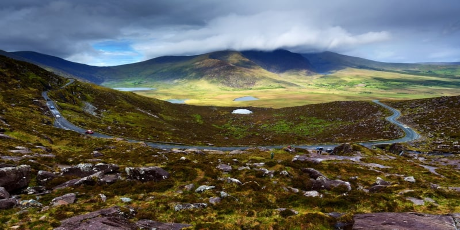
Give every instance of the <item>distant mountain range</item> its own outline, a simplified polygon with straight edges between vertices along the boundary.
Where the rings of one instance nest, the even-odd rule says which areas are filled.
[[[107,67],[97,67],[68,61],[61,58],[35,52],[24,51],[18,52],[10,52],[0,51],[0,54],[11,58],[36,64],[44,68],[66,77],[73,77],[98,84],[103,84],[107,82],[124,81],[131,79],[154,82],[156,81],[193,80],[203,79],[211,83],[234,88],[248,88],[263,84],[293,85],[282,78],[284,74],[293,74],[306,77],[313,74],[331,72],[347,68],[356,68],[383,71],[394,71],[402,73],[419,74],[443,75],[451,73],[455,74],[457,70],[449,72],[449,65],[458,67],[459,63],[426,63],[422,64],[388,63],[380,62],[329,52],[302,54],[295,53],[285,50],[276,50],[274,51],[221,51],[193,56],[164,56],[137,63]]]

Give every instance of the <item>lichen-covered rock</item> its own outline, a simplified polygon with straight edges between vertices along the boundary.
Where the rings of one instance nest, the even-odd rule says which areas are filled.
[[[209,203],[214,204],[214,205],[220,203],[222,199],[219,197],[213,197],[209,198]]]
[[[387,186],[391,184],[391,183],[386,181],[379,177],[377,177],[376,182],[372,185],[383,185]]]
[[[416,182],[415,178],[412,176],[408,176],[410,177],[405,177],[404,180],[405,181],[409,182],[414,183]]]
[[[127,174],[127,178],[129,179],[138,180],[143,182],[148,181],[159,181],[167,179],[170,176],[168,172],[163,169],[159,167],[153,167],[155,166],[151,167],[137,167],[139,168],[129,167],[125,168],[125,170]]]
[[[117,230],[126,230],[137,229],[137,225],[131,222],[124,216],[119,207],[112,207],[81,215],[72,217],[61,221],[61,226],[54,230],[71,230],[75,229],[96,230],[104,229]]]
[[[18,205],[18,201],[14,198],[9,198],[5,199],[0,199],[0,210],[10,209],[13,208]]]
[[[13,167],[6,167],[0,168],[0,187],[4,187],[8,192],[10,192],[27,187],[30,181],[31,177],[30,173],[31,169],[32,168],[28,165],[19,165],[21,166]]]
[[[399,154],[405,150],[405,147],[400,143],[395,143],[391,145],[390,144],[389,151],[394,154]]]
[[[302,168],[301,171],[308,174],[310,178],[315,179],[316,179],[321,176],[324,177],[326,177],[323,174],[315,169],[311,168]]]
[[[351,145],[347,143],[344,144],[342,144],[334,148],[332,152],[333,155],[347,155],[354,152]]]
[[[73,204],[75,202],[76,198],[76,194],[74,193],[70,193],[59,197],[54,198],[51,202],[50,205],[53,206],[58,206],[62,205]]]
[[[318,192],[313,190],[314,191],[305,191],[303,194],[304,196],[309,197],[319,197],[322,195]]]
[[[10,195],[8,191],[5,191],[7,190],[3,187],[0,187],[0,199],[5,199],[10,198]]]
[[[340,180],[331,180],[323,176],[321,176],[316,179],[316,180],[313,181],[313,190],[321,190],[325,189],[326,190],[330,190],[337,187],[342,186],[348,191],[352,190],[351,189],[351,186],[349,182],[347,182]]]
[[[20,203],[21,207],[26,208],[33,208],[31,207],[40,208],[44,206],[39,202],[37,200],[31,199],[29,200],[21,200]]]
[[[166,230],[180,230],[191,226],[193,226],[188,224],[174,223],[165,223],[149,220],[147,220],[143,219],[145,220],[140,220],[136,222],[136,226],[140,229],[144,229]]]
[[[217,170],[218,169],[224,172],[230,172],[232,171],[232,167],[230,165],[224,164],[220,164],[217,166]]]
[[[200,193],[201,193],[207,190],[214,189],[215,187],[216,186],[212,186],[202,185],[198,187],[195,191],[195,192]]]
[[[90,163],[82,163],[75,166],[73,166],[62,169],[62,173],[61,174],[65,176],[71,175],[72,176],[83,177],[88,176],[92,174],[94,174],[93,167],[94,166]]]
[[[40,194],[46,192],[46,188],[43,186],[33,186],[35,187],[30,187],[26,188],[23,192],[30,195],[31,194]]]
[[[409,230],[432,229],[443,229],[447,230],[452,229],[452,230],[456,229],[454,220],[451,216],[447,215],[434,215],[418,213],[371,213],[367,214],[357,214],[353,217],[354,221],[353,230],[368,229],[376,229],[387,230],[400,229]]]
[[[57,175],[51,172],[45,171],[39,170],[41,171],[38,171],[36,179],[38,184],[43,185],[47,183],[49,181],[57,177]]]
[[[174,208],[175,211],[187,210],[194,209],[200,209],[208,207],[206,203],[192,203],[194,204],[188,203],[184,203],[186,204],[177,204]]]

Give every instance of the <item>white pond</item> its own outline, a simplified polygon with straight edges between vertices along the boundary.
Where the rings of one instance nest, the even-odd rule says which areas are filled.
[[[174,104],[185,104],[186,100],[189,100],[187,99],[167,99],[169,100],[165,100],[167,101]]]
[[[237,110],[233,110],[232,114],[252,114],[252,111],[251,111],[247,109],[235,109]]]

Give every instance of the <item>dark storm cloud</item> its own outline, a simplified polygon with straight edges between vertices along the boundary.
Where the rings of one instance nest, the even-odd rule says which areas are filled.
[[[268,50],[284,48],[300,52],[330,50],[386,61],[458,61],[460,54],[458,45],[460,25],[458,17],[460,10],[460,0],[407,0],[403,1],[389,0],[356,0],[350,1],[340,0],[318,1],[293,0],[289,1],[245,0],[224,1],[198,0],[193,1],[149,0],[113,0],[109,1],[85,0],[72,1],[68,0],[1,0],[0,5],[0,48],[8,51],[23,50],[32,50],[91,64],[116,64],[116,59],[131,60],[135,57],[144,59],[164,55],[172,55],[195,54],[225,49],[253,49]],[[126,50],[121,50],[106,44],[130,44]]]

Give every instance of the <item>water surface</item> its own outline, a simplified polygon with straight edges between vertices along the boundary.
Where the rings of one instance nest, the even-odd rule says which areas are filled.
[[[234,101],[250,101],[259,100],[258,98],[251,96],[243,96],[245,97],[240,97],[233,100]]]
[[[130,92],[137,91],[142,91],[155,90],[155,88],[147,88],[143,87],[140,87],[136,88],[113,88],[120,91],[126,91]]]

